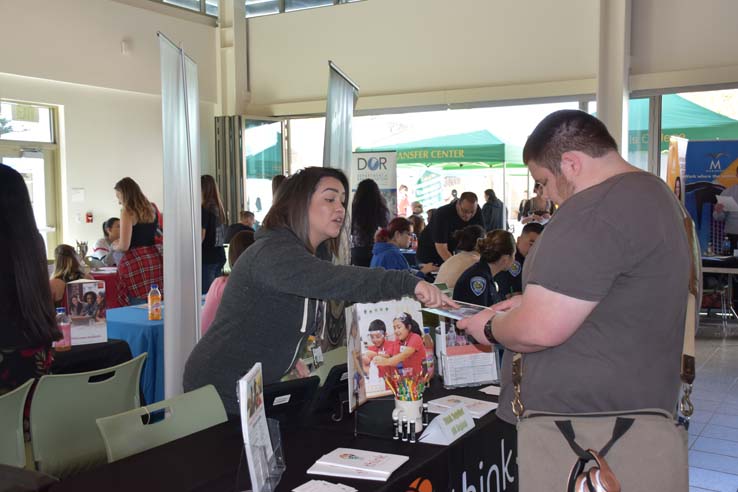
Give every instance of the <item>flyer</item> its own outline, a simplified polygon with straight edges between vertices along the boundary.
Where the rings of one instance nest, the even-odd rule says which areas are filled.
[[[238,389],[242,429],[252,490],[261,491],[269,476],[270,463],[273,459],[273,451],[265,413],[263,390],[263,381],[261,367],[261,363],[256,363],[248,373],[238,381]]]

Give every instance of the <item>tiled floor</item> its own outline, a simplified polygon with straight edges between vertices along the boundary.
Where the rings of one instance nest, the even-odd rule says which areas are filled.
[[[724,338],[720,325],[703,325],[698,333],[696,346],[697,368],[693,401],[695,408],[689,431],[690,491],[696,492],[709,491],[738,492],[738,325],[731,323],[728,332],[728,336]]]

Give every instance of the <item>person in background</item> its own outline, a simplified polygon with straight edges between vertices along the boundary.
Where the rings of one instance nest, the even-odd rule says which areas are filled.
[[[91,256],[101,261],[107,266],[115,266],[120,258],[120,254],[115,255],[113,244],[120,238],[120,220],[116,217],[112,217],[102,223],[102,228],[104,236],[95,242]]]
[[[255,225],[255,217],[253,213],[249,211],[241,211],[239,214],[239,222],[236,223],[229,226],[225,234],[224,242],[229,244],[234,236],[239,232],[246,231],[255,232],[254,223]]]
[[[521,233],[516,242],[516,247],[515,260],[508,270],[502,271],[495,276],[495,281],[501,296],[504,299],[516,294],[522,293],[522,272],[524,263],[530,249],[543,231],[544,225],[532,221],[524,226]]]
[[[459,277],[470,267],[479,261],[479,254],[477,250],[477,241],[485,235],[484,229],[478,225],[471,225],[455,232],[455,238],[457,245],[457,253],[442,264],[438,272],[435,283],[442,284],[446,284],[449,289],[453,289]]]
[[[55,247],[55,269],[49,281],[53,301],[56,307],[66,307],[66,301],[65,296],[67,283],[73,281],[84,279],[93,279],[90,275],[86,274],[81,266],[76,252],[72,246],[64,244]]]
[[[157,208],[147,199],[136,182],[128,176],[115,183],[116,196],[121,206],[120,237],[115,250],[122,252],[123,256],[118,264],[118,305],[123,306],[139,304],[145,304],[152,284],[157,284],[163,295],[163,264],[162,255],[156,245],[156,236],[159,225]]]
[[[403,217],[396,217],[388,224],[386,228],[382,228],[376,233],[370,266],[373,268],[378,267],[388,270],[405,270],[412,271],[408,262],[400,250],[400,248],[405,249],[409,248],[412,237],[413,231],[412,223],[407,219]],[[438,267],[432,264],[425,264],[420,266],[420,272],[423,276],[428,273],[438,270]]]
[[[417,251],[418,245],[418,238],[426,228],[425,222],[422,216],[415,215],[411,215],[408,219],[412,223],[414,234],[413,232],[410,249]]]
[[[6,165],[0,163],[0,228],[3,232],[0,237],[0,300],[0,376],[0,395],[10,392],[30,379],[36,379],[48,373],[53,359],[52,342],[61,338],[61,334],[56,325],[54,308],[49,282],[44,241],[38,231],[26,183],[18,172]]]
[[[453,290],[453,299],[482,306],[490,306],[503,300],[504,296],[499,293],[494,279],[495,275],[510,268],[514,261],[515,247],[515,240],[512,234],[507,231],[497,230],[487,233],[485,237],[478,240],[477,247],[480,257],[478,262],[467,269],[459,278]]]
[[[502,202],[496,195],[492,188],[484,190],[485,198],[485,203],[482,208],[482,213],[485,229],[487,232],[498,229],[504,230],[508,230],[507,209]]]
[[[379,228],[386,227],[390,219],[390,212],[376,182],[370,179],[365,179],[358,184],[351,206],[351,265],[369,267],[372,259],[372,250],[374,243],[374,236]]]
[[[437,209],[429,209],[427,212],[428,221],[423,230],[416,234],[417,238],[416,260],[418,264],[433,263],[439,266],[441,265],[442,261],[440,261],[431,236],[432,226],[432,218],[436,210]]]
[[[423,206],[421,202],[419,201],[414,201],[411,203],[412,215],[413,216],[423,218]]]
[[[202,293],[206,294],[213,281],[222,274],[222,270],[226,259],[224,246],[226,217],[218,189],[214,179],[211,175],[202,175],[201,180],[202,202],[201,212],[202,216],[201,230],[202,246]]]
[[[287,177],[281,174],[278,174],[273,177],[271,181],[272,192],[273,198],[276,196],[277,191],[282,183],[285,181],[286,178]]]
[[[551,218],[555,210],[555,206],[553,201],[547,199],[542,196],[543,188],[541,184],[536,182],[533,189],[535,196],[524,203],[518,219],[521,223],[526,224],[532,222],[536,222],[544,224]]]
[[[215,317],[219,305],[229,276],[226,274],[215,279],[208,290],[202,310],[201,315],[201,332],[203,336],[206,333]],[[253,244],[254,240],[254,232],[246,230],[239,232],[233,236],[229,249],[228,256],[228,260],[232,270],[236,261],[247,248]]]
[[[724,223],[724,228],[725,234],[729,239],[731,244],[731,248],[730,252],[723,253],[728,255],[732,254],[733,250],[738,249],[738,212],[732,212],[726,211],[723,204],[718,203],[714,206],[713,213],[713,219]],[[724,189],[719,196],[730,197],[738,202],[738,183]],[[713,244],[715,250],[723,249],[719,246]],[[721,246],[723,242],[722,236],[717,243]],[[738,167],[736,170],[736,177],[738,177]],[[681,192],[681,182],[679,188]],[[678,195],[680,199],[682,195]],[[675,191],[676,193],[676,184]]]
[[[451,257],[456,248],[455,232],[469,225],[479,225],[484,227],[484,223],[476,194],[469,192],[463,192],[458,199],[439,208],[434,215],[432,226],[432,237],[437,255],[435,263],[439,264]]]
[[[328,299],[352,302],[376,302],[412,295],[430,307],[458,306],[434,286],[406,272],[334,264],[332,260],[346,231],[345,208],[348,203],[348,180],[340,170],[324,167],[308,167],[289,177],[281,186],[274,203],[255,237],[255,241],[236,263],[230,276],[214,321],[207,332],[193,350],[185,366],[183,382],[185,392],[212,383],[221,397],[227,413],[238,416],[239,408],[234,389],[238,380],[258,361],[262,362],[264,385],[276,382],[283,378],[305,377],[309,372],[298,356],[306,352],[308,337],[315,336],[317,342],[327,336],[324,313]]]

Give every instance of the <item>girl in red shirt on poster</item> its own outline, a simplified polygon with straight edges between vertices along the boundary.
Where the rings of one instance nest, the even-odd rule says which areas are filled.
[[[395,352],[389,357],[376,356],[374,359],[375,364],[380,368],[383,366],[396,366],[402,362],[403,367],[403,375],[410,377],[420,376],[422,373],[422,364],[426,354],[421,336],[421,332],[418,324],[409,313],[404,312],[393,320],[393,324],[396,341]]]

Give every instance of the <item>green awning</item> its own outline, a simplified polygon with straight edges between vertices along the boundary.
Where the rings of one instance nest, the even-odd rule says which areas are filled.
[[[270,179],[278,174],[283,174],[282,144],[281,133],[277,135],[277,141],[274,145],[263,150],[253,155],[246,154],[246,177],[253,179]]]
[[[523,167],[520,147],[504,143],[488,131],[483,130],[474,132],[442,136],[415,141],[390,144],[370,148],[366,147],[357,148],[356,152],[376,152],[397,151],[397,162],[399,167],[431,167],[437,169],[479,169],[502,168],[504,163],[509,167]]]
[[[738,121],[710,110],[675,94],[662,95],[662,128],[660,150],[668,150],[669,137],[673,135],[693,140],[738,139]],[[648,151],[649,99],[631,99],[629,105],[629,151]]]

